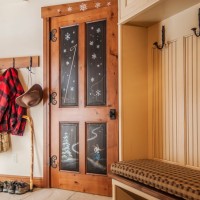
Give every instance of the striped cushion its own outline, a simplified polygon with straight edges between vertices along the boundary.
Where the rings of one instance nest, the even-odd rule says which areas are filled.
[[[123,161],[111,164],[111,169],[112,173],[134,180],[155,188],[171,194],[175,195],[184,199],[193,200],[200,200],[200,171],[172,164],[166,163],[160,161],[145,159],[141,159],[143,160]]]

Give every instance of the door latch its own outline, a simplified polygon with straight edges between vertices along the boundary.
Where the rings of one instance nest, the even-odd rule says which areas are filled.
[[[109,115],[111,120],[115,120],[116,118],[116,109],[110,109]]]
[[[57,157],[58,156],[54,155],[50,157],[50,163],[49,161],[50,167],[55,168],[57,168],[56,159],[57,161]]]
[[[51,92],[49,99],[49,103],[53,104],[51,105],[56,105],[57,103],[56,98],[57,94],[58,93],[54,92],[52,94]]]

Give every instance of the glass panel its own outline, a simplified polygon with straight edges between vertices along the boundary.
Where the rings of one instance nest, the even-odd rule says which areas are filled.
[[[60,61],[61,67],[60,76],[61,84],[60,82],[61,88],[61,93],[60,91],[61,96],[60,101],[61,107],[64,106],[77,106],[78,104],[78,26],[73,26],[69,27],[65,27],[60,29]]]
[[[89,123],[91,124],[87,124],[87,143],[86,157],[87,173],[104,174],[108,173],[107,172],[107,161],[106,154],[107,156],[106,133],[106,124],[104,123]]]
[[[60,168],[62,170],[75,171],[79,171],[79,139],[78,128],[78,124],[74,123],[60,123],[60,161],[61,159]]]
[[[87,24],[86,29],[87,39],[86,39],[87,61],[87,105],[90,106],[106,105],[106,21],[98,21],[100,22],[89,23]]]

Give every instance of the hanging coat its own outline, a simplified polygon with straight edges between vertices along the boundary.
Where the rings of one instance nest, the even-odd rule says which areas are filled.
[[[16,104],[15,99],[19,96],[24,93],[24,91],[18,77],[18,73],[16,69],[14,68],[10,68],[4,72],[0,77],[0,133],[2,132],[6,132],[10,133],[14,135],[23,135],[26,123],[26,120],[21,117],[26,114],[26,108],[24,108]]]

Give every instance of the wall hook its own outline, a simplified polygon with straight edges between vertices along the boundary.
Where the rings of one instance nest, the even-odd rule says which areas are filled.
[[[32,74],[34,74],[32,71],[32,57],[31,55],[30,60],[29,67],[27,67],[28,71]]]
[[[195,28],[195,27],[191,29],[197,37],[200,37],[200,7],[199,9],[198,15],[199,27],[199,33],[197,33],[197,28]]]
[[[154,42],[153,45],[154,45],[158,48],[156,49],[161,49],[159,50],[163,49],[163,48],[165,44],[165,26],[162,26],[162,45],[159,45],[158,42]]]
[[[13,58],[13,68],[15,68],[15,58]]]

